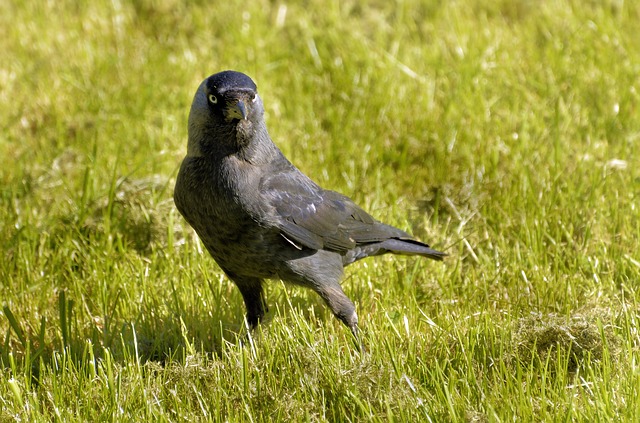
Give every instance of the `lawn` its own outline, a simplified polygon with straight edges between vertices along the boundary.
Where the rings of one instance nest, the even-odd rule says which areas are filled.
[[[380,1],[321,1],[187,2],[159,0],[75,2],[11,1],[0,4],[0,154],[4,164],[0,169],[0,421],[470,421],[640,421],[640,3],[620,0]],[[225,68],[246,72],[258,84],[271,136],[289,159],[322,186],[345,193],[379,219],[407,231],[450,255],[442,264],[419,258],[385,256],[363,260],[347,268],[343,288],[357,306],[366,352],[355,350],[350,334],[313,292],[272,281],[266,290],[271,313],[254,334],[244,329],[242,298],[176,210],[171,197],[178,167],[186,152],[188,110],[194,93],[202,79]]]

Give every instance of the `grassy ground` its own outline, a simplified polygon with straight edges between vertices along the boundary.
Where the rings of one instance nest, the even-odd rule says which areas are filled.
[[[375,1],[365,6],[356,1],[238,2],[119,1],[95,2],[8,1],[0,4],[0,158],[0,301],[0,421],[333,421],[352,420],[443,421],[640,421],[640,291],[640,109],[640,4],[630,1]],[[274,281],[269,287],[270,321],[242,347],[243,302],[177,212],[170,197],[178,166],[186,150],[186,119],[191,99],[199,82],[211,73],[230,68],[246,72],[258,83],[272,136],[289,158],[321,185],[347,193],[380,219],[407,230],[451,255],[443,264],[412,258],[384,257],[350,266],[343,287],[356,304],[369,353],[354,352],[347,330],[329,314],[315,294]]]

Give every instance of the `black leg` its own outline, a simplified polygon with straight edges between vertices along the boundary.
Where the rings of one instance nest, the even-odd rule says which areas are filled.
[[[250,329],[255,329],[262,319],[268,310],[264,297],[262,284],[262,280],[258,278],[240,277],[229,275],[239,289],[245,302],[246,310],[246,318],[249,325]]]
[[[315,291],[320,295],[336,317],[344,323],[349,328],[357,340],[358,338],[358,319],[353,302],[347,297],[338,283],[314,287]]]
[[[346,296],[339,282],[342,278],[343,272],[342,255],[324,250],[319,250],[315,253],[287,263],[288,267],[282,269],[279,275],[283,280],[312,289],[319,294],[336,317],[348,327],[353,335],[356,347],[362,350],[358,327],[358,319],[353,302]]]

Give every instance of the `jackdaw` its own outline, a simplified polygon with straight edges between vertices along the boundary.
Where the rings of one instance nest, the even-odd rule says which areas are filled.
[[[334,314],[357,336],[358,320],[353,302],[344,294],[340,284],[344,266],[366,257],[388,253],[421,256],[440,261],[446,254],[432,249],[426,244],[414,239],[404,231],[377,221],[346,196],[320,187],[287,160],[270,138],[264,119],[264,108],[255,83],[245,74],[233,71],[223,71],[207,78],[199,86],[193,100],[188,120],[188,139],[187,154],[181,165],[175,186],[174,200],[178,210],[199,236],[207,250],[224,272],[239,288],[247,309],[246,319],[250,328],[255,328],[267,310],[263,295],[263,280],[275,278],[312,289],[319,294]]]

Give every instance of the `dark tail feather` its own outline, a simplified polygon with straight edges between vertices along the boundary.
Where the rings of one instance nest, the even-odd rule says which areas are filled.
[[[353,249],[346,252],[342,259],[344,266],[364,258],[388,253],[408,255],[420,255],[434,260],[441,261],[447,254],[430,248],[427,244],[408,238],[392,238],[373,243],[360,245]]]
[[[409,255],[420,255],[438,261],[442,261],[444,257],[448,255],[448,254],[432,249],[426,244],[416,240],[410,239],[401,239],[393,238],[382,241],[379,245],[381,249],[387,250],[391,253]]]

